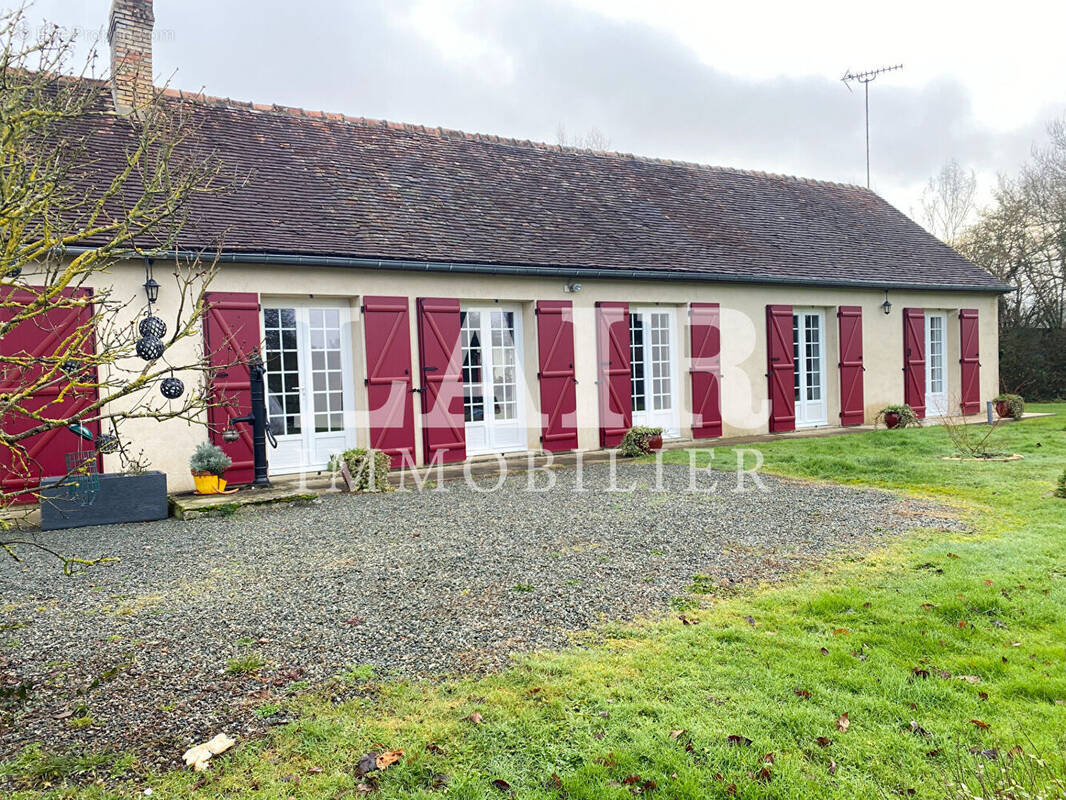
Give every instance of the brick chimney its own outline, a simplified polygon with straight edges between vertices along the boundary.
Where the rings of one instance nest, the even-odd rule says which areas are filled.
[[[110,46],[111,84],[116,111],[125,115],[150,102],[153,96],[152,43],[154,20],[153,0],[112,0],[108,32],[108,42]]]

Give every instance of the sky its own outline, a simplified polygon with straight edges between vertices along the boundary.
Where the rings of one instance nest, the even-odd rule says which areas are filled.
[[[687,0],[305,0],[156,0],[155,67],[158,83],[221,96],[556,143],[560,126],[571,136],[598,130],[617,151],[859,184],[865,184],[863,92],[843,85],[842,74],[902,63],[904,69],[880,76],[870,87],[872,188],[902,210],[917,213],[920,194],[931,176],[952,158],[978,174],[981,202],[989,200],[997,175],[1014,173],[1043,138],[1047,123],[1066,114],[1066,52],[1060,34],[1066,27],[1066,2],[905,1],[883,2],[722,2]],[[29,14],[79,32],[83,44],[99,38],[98,74],[107,70],[106,27],[110,0],[37,0]]]

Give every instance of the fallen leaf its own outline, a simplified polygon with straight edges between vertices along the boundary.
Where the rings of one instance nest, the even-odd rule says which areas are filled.
[[[739,793],[735,783],[730,783],[726,788],[725,793],[729,796],[735,796]]]
[[[756,622],[754,618],[749,615],[745,617],[745,618],[749,625],[754,626],[752,627],[756,626]]]
[[[985,701],[987,700],[989,696],[988,693],[983,691],[979,691],[978,695],[980,700]]]
[[[445,751],[441,746],[435,743],[430,743],[426,745],[425,751],[429,752],[444,755]]]
[[[473,712],[467,719],[469,721],[474,724],[482,724],[484,720],[481,714],[477,712]]]
[[[384,770],[393,764],[401,760],[403,756],[403,750],[399,749],[385,752],[379,755],[376,759],[376,765],[378,770]]]
[[[985,579],[984,582],[986,586],[991,586],[993,585],[993,581],[988,579]]]
[[[233,747],[236,742],[224,733],[219,733],[209,741],[189,749],[183,755],[183,759],[188,766],[192,766],[195,771],[205,771],[208,767],[208,761],[212,756],[221,754]]]
[[[794,690],[794,694],[802,698],[808,699],[811,697],[811,693],[807,690],[801,689]]]
[[[838,769],[838,765],[836,761],[831,759],[828,771],[830,775],[835,775]]]
[[[990,728],[989,724],[977,719],[971,719],[970,722],[977,727],[983,730]]]
[[[502,792],[511,792],[511,785],[506,781],[502,779],[494,779],[491,784],[497,789]]]
[[[837,721],[837,729],[842,732],[845,732],[849,729],[850,725],[849,715],[848,712],[843,712]]]
[[[1024,752],[1023,748],[1019,745],[1015,745],[1008,750],[1008,754],[1011,758],[1016,757],[1023,756]]]
[[[951,552],[947,552],[947,557],[955,559],[961,558],[958,555]]]
[[[689,618],[684,615],[680,615],[679,620],[685,625],[694,625],[699,624],[699,619],[695,618]]]
[[[934,604],[926,602],[928,603],[922,603],[921,607],[923,610],[928,611],[932,610],[936,606]]]
[[[940,678],[947,680],[951,679],[952,675],[949,671],[943,670],[938,670],[938,674]]]
[[[911,732],[917,735],[924,737],[931,737],[930,733],[919,725],[916,721],[912,720],[910,723],[910,728]]]
[[[437,773],[431,779],[429,785],[432,790],[444,790],[450,785],[450,776],[443,773]]]
[[[834,631],[834,635],[850,635],[850,630],[846,628],[839,628]]]
[[[956,678],[971,684],[977,684],[981,682],[980,676],[968,675],[957,675]]]
[[[753,743],[749,738],[736,734],[732,734],[727,736],[727,741],[730,746],[749,746]]]
[[[563,784],[561,778],[557,773],[553,773],[550,778],[546,782],[546,786],[550,789],[561,791],[563,788]]]
[[[756,780],[763,782],[770,782],[772,775],[770,769],[767,767],[763,767],[756,776]]]
[[[630,774],[623,779],[622,782],[623,785],[633,785],[639,783],[643,780],[640,775],[634,774]]]
[[[915,676],[922,679],[926,679],[929,678],[929,672],[923,668],[915,667],[912,671]]]
[[[822,647],[820,651],[823,656],[828,656],[829,652],[827,648],[823,647]]]
[[[775,757],[773,753],[768,753],[764,755],[763,760],[765,763],[774,764],[775,762]]]
[[[378,753],[374,752],[369,752],[360,757],[357,767],[357,772],[359,776],[363,776],[378,769],[377,762]]]
[[[939,748],[937,748],[926,752],[925,755],[928,758],[934,758],[940,755],[941,751]]]
[[[320,766],[315,766],[308,769],[308,774],[320,774],[325,770]]]
[[[671,730],[669,734],[670,738],[675,740],[679,738],[685,733],[685,729],[677,729],[675,730]]]
[[[822,736],[817,738],[815,740],[819,747],[823,748],[827,748],[831,746],[832,742],[830,738]]]

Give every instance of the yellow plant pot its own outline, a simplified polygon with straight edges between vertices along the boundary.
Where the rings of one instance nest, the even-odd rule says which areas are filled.
[[[211,474],[197,474],[193,474],[197,494],[216,494],[223,493],[226,488],[226,481],[219,476]]]

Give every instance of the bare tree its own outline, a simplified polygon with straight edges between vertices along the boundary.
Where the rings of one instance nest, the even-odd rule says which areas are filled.
[[[949,245],[954,246],[958,243],[960,233],[964,230],[974,212],[977,181],[975,170],[967,171],[953,158],[944,165],[938,173],[930,179],[920,199],[920,222],[932,233]]]
[[[563,146],[602,152],[608,151],[611,146],[611,139],[598,129],[594,127],[579,135],[568,135],[563,124],[559,123],[556,130],[556,143]]]
[[[174,345],[198,334],[206,288],[215,270],[212,258],[174,263],[171,273],[180,297],[177,314],[165,320],[154,316],[151,302],[144,307],[152,337],[146,335],[144,321],[132,323],[131,299],[115,295],[107,270],[121,260],[174,248],[188,202],[197,194],[225,189],[216,159],[196,146],[193,119],[185,105],[158,92],[128,117],[115,114],[107,84],[68,70],[73,42],[57,28],[41,33],[28,25],[23,8],[0,14],[0,414],[0,466],[7,488],[0,489],[0,511],[33,491],[39,472],[30,442],[61,427],[84,432],[99,426],[95,447],[128,453],[120,433],[123,421],[136,418],[201,420],[209,398],[203,385],[184,391],[177,399],[160,395],[161,382],[184,370],[203,376],[207,363],[202,352],[173,362],[168,357]],[[0,533],[0,548],[16,559],[18,544],[30,544]],[[18,344],[34,337],[38,340],[31,349]],[[11,524],[0,517],[0,531],[10,531]]]

